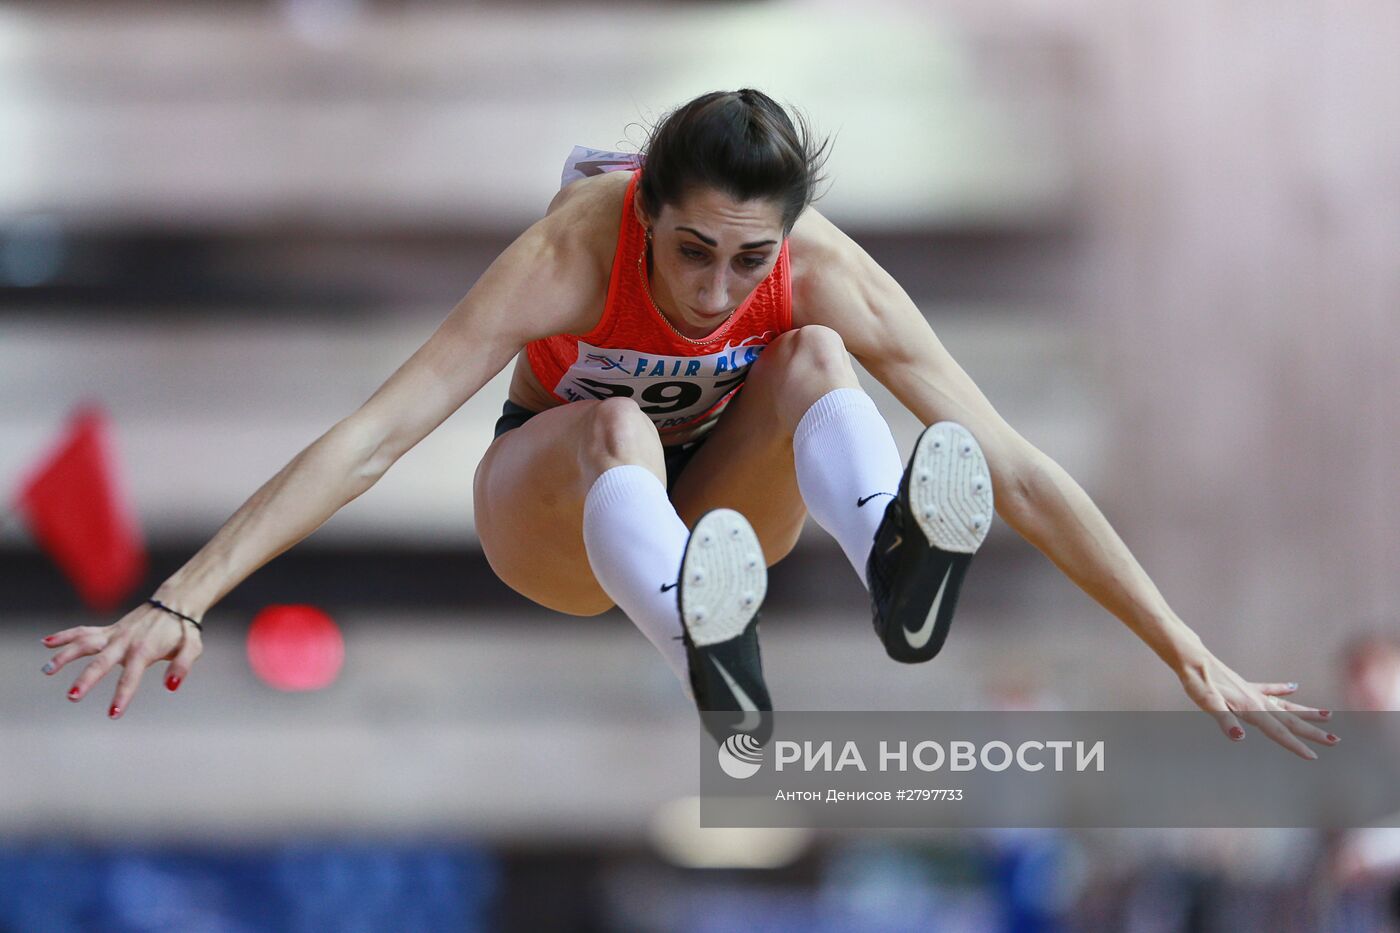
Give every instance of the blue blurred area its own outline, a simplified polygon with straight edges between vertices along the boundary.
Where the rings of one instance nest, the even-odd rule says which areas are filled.
[[[69,844],[0,844],[0,933],[67,933],[141,933],[173,930],[208,933],[345,931],[473,931],[490,929],[501,870],[493,856],[472,846],[304,843],[229,852],[148,846],[92,848]]]

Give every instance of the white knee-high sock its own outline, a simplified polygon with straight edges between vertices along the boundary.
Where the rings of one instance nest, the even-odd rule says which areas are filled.
[[[869,395],[857,388],[837,388],[822,396],[803,414],[794,434],[795,469],[800,492],[813,518],[836,539],[866,586],[866,564],[877,528],[889,501],[889,494],[897,494],[904,467],[890,429]]]
[[[651,471],[636,465],[623,465],[606,470],[593,484],[586,496],[583,521],[584,542],[590,566],[603,589],[655,646],[680,679],[685,691],[690,693],[689,666],[685,652],[674,584],[677,580],[689,532],[668,497],[664,486]]]

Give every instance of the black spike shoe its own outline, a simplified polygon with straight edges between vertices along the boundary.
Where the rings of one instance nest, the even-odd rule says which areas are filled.
[[[991,482],[985,457],[969,430],[954,422],[940,422],[926,428],[918,440],[902,478],[898,494],[888,503],[867,562],[867,578],[872,596],[874,628],[891,658],[906,663],[921,663],[937,655],[947,636],[962,584],[974,553],[984,541],[994,513]]]
[[[763,676],[758,638],[759,615],[767,585],[766,564],[759,541],[748,521],[737,511],[716,508],[700,518],[690,536],[683,557],[677,591],[692,690],[705,727],[720,744],[737,732],[748,733],[765,745],[771,730],[771,701]]]

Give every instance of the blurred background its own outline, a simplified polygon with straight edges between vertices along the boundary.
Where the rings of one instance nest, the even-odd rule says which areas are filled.
[[[207,615],[204,657],[178,695],[165,692],[156,669],[119,723],[104,718],[112,677],[78,706],[62,698],[79,666],[46,680],[41,634],[115,621],[193,554],[261,483],[368,396],[428,336],[496,254],[545,211],[573,145],[635,152],[664,112],[707,90],[759,87],[835,135],[829,193],[817,205],[895,275],[1001,413],[1085,485],[1179,613],[1219,656],[1251,680],[1298,680],[1302,702],[1332,708],[1400,706],[1400,497],[1395,494],[1400,440],[1400,8],[1390,2],[1119,3],[1112,0],[927,0],[613,3],[312,0],[0,5],[0,492],[0,930],[1394,930],[1400,853],[1394,834],[1200,831],[810,833],[700,829],[696,719],[666,667],[622,615],[577,619],[538,609],[494,580],[473,535],[471,479],[507,389],[498,378],[310,538],[254,575]],[[792,709],[1187,709],[1173,672],[1014,533],[997,526],[974,570],[948,647],[929,666],[895,666],[872,635],[864,592],[835,545],[811,524],[796,553],[774,571],[764,625],[766,667],[777,706]],[[74,436],[98,441],[114,498],[125,503],[131,586],[98,596],[77,590],[15,497]],[[871,382],[906,451],[919,426]],[[99,434],[73,434],[77,411],[103,412]]]

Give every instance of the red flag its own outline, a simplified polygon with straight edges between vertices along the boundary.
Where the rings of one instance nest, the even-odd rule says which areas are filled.
[[[85,406],[74,413],[66,434],[54,450],[32,469],[20,486],[15,508],[23,515],[33,537],[70,578],[85,603],[96,611],[109,611],[120,605],[146,574],[146,552],[133,512],[119,483],[104,411],[95,406]]]

